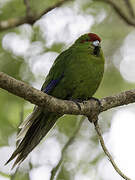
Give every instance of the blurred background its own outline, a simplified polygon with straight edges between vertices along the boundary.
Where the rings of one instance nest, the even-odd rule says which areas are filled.
[[[121,0],[117,1],[113,0],[47,0],[0,0],[0,70],[15,78],[23,81],[39,89],[40,89],[51,66],[55,59],[61,52],[67,48],[81,35],[88,32],[93,32],[98,34],[102,39],[102,48],[104,52],[106,61],[104,77],[100,87],[94,97],[99,98],[112,95],[127,90],[135,88],[135,0]],[[99,142],[93,126],[86,118],[81,116],[65,115],[59,119],[55,127],[43,141],[34,150],[18,169],[11,170],[12,163],[6,166],[3,165],[8,159],[15,148],[15,142],[18,126],[23,119],[32,111],[34,105],[1,89],[0,90],[0,180],[56,180],[122,180],[122,178],[116,173],[102,149]],[[115,161],[123,172],[132,179],[135,179],[135,172],[134,170],[135,164],[135,104],[129,105],[109,110],[100,115],[100,124],[105,142]]]

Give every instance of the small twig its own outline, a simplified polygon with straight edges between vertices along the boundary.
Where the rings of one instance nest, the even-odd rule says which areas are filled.
[[[58,7],[59,7],[65,3],[69,1],[73,1],[71,0],[61,0],[59,1],[55,4],[44,10],[41,14],[37,14],[33,15],[31,14],[30,7],[28,1],[29,0],[24,0],[25,3],[27,8],[26,7],[26,12],[27,16],[25,17],[15,18],[9,19],[5,21],[1,21],[0,24],[0,31],[3,31],[8,29],[17,27],[18,26],[26,23],[29,24],[33,25],[34,23],[44,15],[51,11],[52,10]],[[121,19],[129,25],[133,26],[134,28],[135,24],[135,21],[130,18],[128,18],[125,14],[113,1],[109,0],[94,0],[96,1],[103,2],[109,4],[121,18]],[[132,9],[131,11],[132,7],[130,7],[130,13],[134,14],[133,10]]]
[[[24,0],[24,3],[26,7],[26,17],[29,19],[31,16],[31,11],[30,4],[30,0]]]
[[[135,17],[134,11],[132,6],[130,0],[124,0],[124,1],[126,5],[130,15],[132,16],[130,17]]]
[[[101,131],[97,120],[96,122],[94,122],[95,129],[98,135],[98,137],[100,141],[102,148],[105,154],[106,154],[110,161],[112,165],[118,174],[126,180],[132,180],[126,176],[118,167],[114,161],[113,158],[109,152],[106,146],[105,145],[104,140],[102,136]]]
[[[74,1],[72,0],[61,0],[59,1],[55,4],[49,7],[42,12],[38,18],[39,18],[46,14],[52,10],[61,6],[65,3],[70,1]]]
[[[39,14],[35,14],[33,15],[30,10],[29,0],[24,0],[24,2],[26,5],[26,16],[24,17],[14,18],[6,20],[0,21],[0,31],[3,31],[8,29],[17,27],[18,26],[26,23],[32,25],[39,19],[44,15],[51,11],[52,10],[63,5],[63,4],[67,2],[72,1],[73,0],[61,0],[59,1],[55,4],[47,8],[42,12]]]
[[[109,4],[121,18],[121,19],[129,25],[134,26],[135,26],[135,21],[134,21],[130,18],[127,17],[120,7],[117,6],[116,3],[115,3],[111,0],[94,0],[96,1],[103,2]]]
[[[76,135],[80,129],[82,124],[84,120],[84,118],[83,116],[79,123],[77,127],[70,138],[69,139],[62,150],[62,154],[59,162],[56,167],[52,169],[51,173],[51,177],[50,180],[54,180],[55,177],[58,171],[62,164],[64,156],[65,153],[67,148],[71,145],[74,140],[74,139],[76,136]]]

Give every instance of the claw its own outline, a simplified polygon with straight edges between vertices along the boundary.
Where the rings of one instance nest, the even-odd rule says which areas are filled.
[[[79,103],[82,103],[84,101],[80,99],[69,99],[72,101],[77,105],[80,111],[81,111],[81,107]]]
[[[101,103],[99,99],[94,97],[90,97],[89,100],[94,100],[98,102],[99,106],[101,106]]]

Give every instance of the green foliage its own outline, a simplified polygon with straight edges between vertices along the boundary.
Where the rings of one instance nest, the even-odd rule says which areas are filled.
[[[64,180],[62,179],[66,180],[69,180],[71,175],[70,174],[64,166],[63,167],[62,165],[61,170],[58,175],[56,180]]]
[[[16,171],[18,172],[14,172],[16,173],[11,176],[12,180],[29,180],[29,174],[25,172],[26,173],[23,173],[19,171]]]
[[[1,8],[2,13],[0,17],[0,20],[5,20],[9,19],[10,16],[10,18],[23,17],[25,14],[25,7],[23,1],[24,0],[12,0],[10,1],[4,5],[2,9]]]
[[[52,48],[47,49],[47,51],[52,51],[60,53],[63,49],[64,44],[62,43],[56,43],[58,44],[54,43],[51,47]]]
[[[78,127],[78,125],[80,121],[83,117],[82,116],[68,115],[64,115],[63,117],[59,118],[58,122],[57,123],[58,127],[60,132],[65,134],[65,135],[69,137],[72,136],[72,135],[77,127]]]

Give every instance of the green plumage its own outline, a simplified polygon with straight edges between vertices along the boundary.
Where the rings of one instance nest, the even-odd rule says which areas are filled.
[[[69,49],[61,53],[56,59],[42,87],[42,90],[46,89],[48,85],[54,80],[59,80],[59,82],[50,90],[48,94],[61,99],[77,99],[86,100],[93,96],[97,89],[102,79],[104,70],[104,59],[102,51],[99,46],[94,46],[93,42],[101,39],[97,35],[90,33],[82,36],[78,39],[76,41]],[[20,135],[19,133],[19,138],[23,138],[15,151],[10,158],[7,163],[17,156],[15,164],[22,162],[33,149],[41,140],[48,132],[53,126],[57,120],[61,116],[57,114],[44,111],[39,107],[35,107],[33,113],[24,122],[21,127],[22,129]]]

